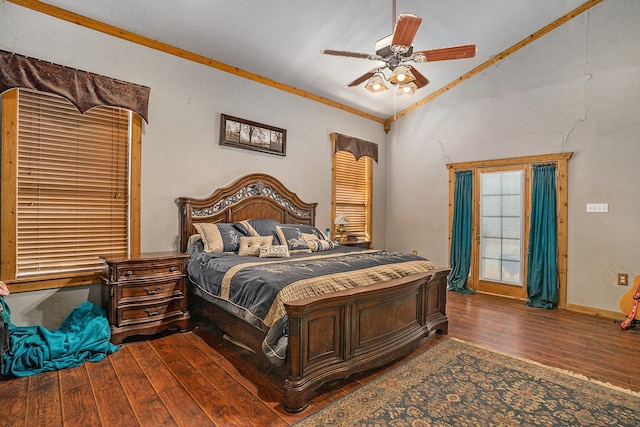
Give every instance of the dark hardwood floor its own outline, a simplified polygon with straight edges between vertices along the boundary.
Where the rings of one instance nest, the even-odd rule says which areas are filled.
[[[76,368],[0,381],[0,425],[7,426],[219,426],[288,426],[403,362],[403,360],[379,370],[327,385],[306,410],[298,414],[288,414],[279,405],[283,376],[279,371],[262,362],[254,355],[224,340],[213,327],[197,324],[193,331],[125,342],[120,350],[97,363],[88,363]],[[625,388],[640,391],[640,330],[622,330],[609,319],[560,310],[543,310],[526,307],[519,301],[480,294],[464,295],[448,293],[447,310],[450,323],[449,336],[438,336],[424,343],[410,358],[448,337],[455,337],[493,349],[571,371]]]

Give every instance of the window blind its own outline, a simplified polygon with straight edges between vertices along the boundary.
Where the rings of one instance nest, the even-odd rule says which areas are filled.
[[[129,178],[129,133],[131,113],[126,110],[110,107],[96,107],[81,115],[66,99],[46,93],[19,90],[18,112],[16,266],[17,277],[23,276],[95,269],[100,267],[99,255],[126,253],[128,248]]]
[[[344,213],[349,219],[349,223],[346,227],[347,234],[356,234],[360,240],[371,240],[371,157],[361,157],[357,162],[350,152],[339,151],[335,153],[334,161],[335,177],[335,214]]]

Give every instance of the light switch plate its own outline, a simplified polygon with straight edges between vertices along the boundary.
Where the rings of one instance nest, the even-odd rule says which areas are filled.
[[[587,203],[586,206],[586,212],[593,213],[607,213],[608,211],[608,203]]]

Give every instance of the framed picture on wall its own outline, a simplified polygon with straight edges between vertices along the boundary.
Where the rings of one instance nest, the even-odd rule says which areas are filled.
[[[230,146],[284,156],[286,155],[286,130],[279,128],[223,114],[221,114],[221,118],[220,145]]]

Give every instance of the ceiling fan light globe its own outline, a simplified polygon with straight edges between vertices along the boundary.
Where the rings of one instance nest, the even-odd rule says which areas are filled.
[[[379,91],[387,90],[388,88],[384,83],[383,79],[382,78],[379,74],[377,74],[372,77],[369,80],[365,86],[365,88],[372,92],[381,92]]]
[[[417,90],[417,86],[414,82],[409,82],[398,86],[400,87],[399,88],[399,94],[403,95],[408,94],[413,94]]]
[[[392,75],[388,79],[391,83],[396,84],[402,84],[411,82],[415,80],[415,77],[411,71],[411,68],[405,65],[400,65],[394,69]]]

